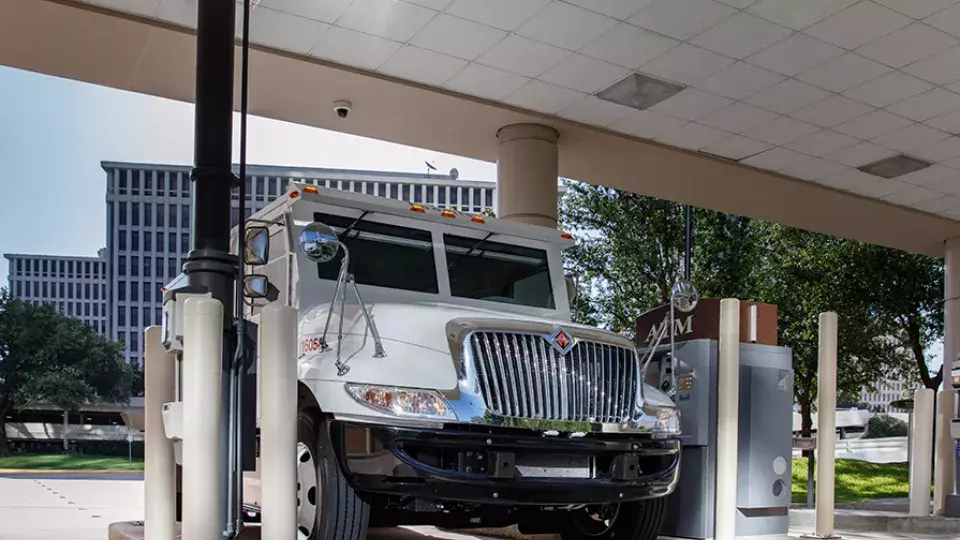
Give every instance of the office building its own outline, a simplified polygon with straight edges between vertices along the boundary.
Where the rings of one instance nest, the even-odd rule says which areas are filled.
[[[190,167],[182,166],[103,162],[102,166],[106,174],[107,225],[106,229],[107,297],[107,330],[110,337],[126,344],[128,362],[141,366],[143,353],[142,329],[161,322],[161,288],[179,274],[192,245],[190,223],[192,217]],[[447,175],[333,169],[248,166],[245,182],[246,217],[256,212],[285,191],[291,181],[452,208],[478,213],[493,208],[495,183],[459,180],[454,170]],[[239,199],[236,191],[233,197],[232,226],[239,222]]]
[[[103,335],[107,335],[107,328],[106,251],[101,248],[99,257],[72,257],[25,254],[5,254],[8,264],[8,289],[11,296],[34,304],[41,303],[52,305],[62,314],[76,318],[95,329]]]
[[[904,391],[907,391],[911,399],[914,390],[920,385],[912,384],[903,379],[891,379],[878,382],[871,386],[865,386],[861,389],[860,402],[866,404],[873,412],[904,412],[903,410],[891,407],[892,402],[900,400],[904,398]]]

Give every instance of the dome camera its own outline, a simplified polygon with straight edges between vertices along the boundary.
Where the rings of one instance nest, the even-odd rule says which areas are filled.
[[[348,101],[344,101],[343,100],[334,102],[333,107],[335,111],[339,118],[343,119],[347,118],[352,109],[352,104]]]

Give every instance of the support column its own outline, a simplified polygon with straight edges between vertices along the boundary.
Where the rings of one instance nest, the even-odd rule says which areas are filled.
[[[525,123],[505,126],[496,133],[499,140],[497,194],[497,215],[501,218],[545,227],[556,228],[558,211],[558,133],[554,128],[540,124]]]
[[[955,476],[956,466],[955,449],[957,444],[950,432],[950,420],[958,416],[952,389],[952,369],[960,351],[960,237],[945,241],[944,278],[944,329],[943,352],[943,379],[938,406],[949,406],[950,410],[937,413],[941,421],[937,421],[934,499],[934,514],[956,515],[955,508],[948,509],[947,498],[957,499]]]

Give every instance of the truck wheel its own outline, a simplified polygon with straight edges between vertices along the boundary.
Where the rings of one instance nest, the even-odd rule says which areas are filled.
[[[298,415],[297,475],[298,487],[298,537],[302,540],[361,540],[365,539],[369,515],[369,506],[361,500],[347,483],[337,463],[323,420],[311,411],[299,410]]]
[[[596,506],[590,506],[571,512],[569,525],[560,533],[563,540],[585,540],[589,539],[618,540],[656,540],[658,536],[666,508],[663,497],[631,503]]]

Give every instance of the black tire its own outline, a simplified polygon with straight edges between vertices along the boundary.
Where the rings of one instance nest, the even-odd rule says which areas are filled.
[[[591,528],[589,522],[591,514],[597,515],[598,508],[591,507],[571,512],[570,520],[559,534],[565,540],[657,540],[666,510],[665,499],[661,497],[633,503],[626,503],[618,505],[611,505],[605,508],[605,512],[615,512],[615,516],[609,524],[596,520],[596,528]]]
[[[365,539],[369,518],[369,507],[347,483],[337,463],[324,422],[317,412],[311,409],[298,411],[298,529],[309,540],[361,540]],[[305,458],[304,450],[310,453],[314,467],[309,467]],[[309,477],[308,469],[312,469],[315,476]],[[312,523],[308,518],[312,511],[313,517]],[[311,495],[309,486],[314,488]]]

